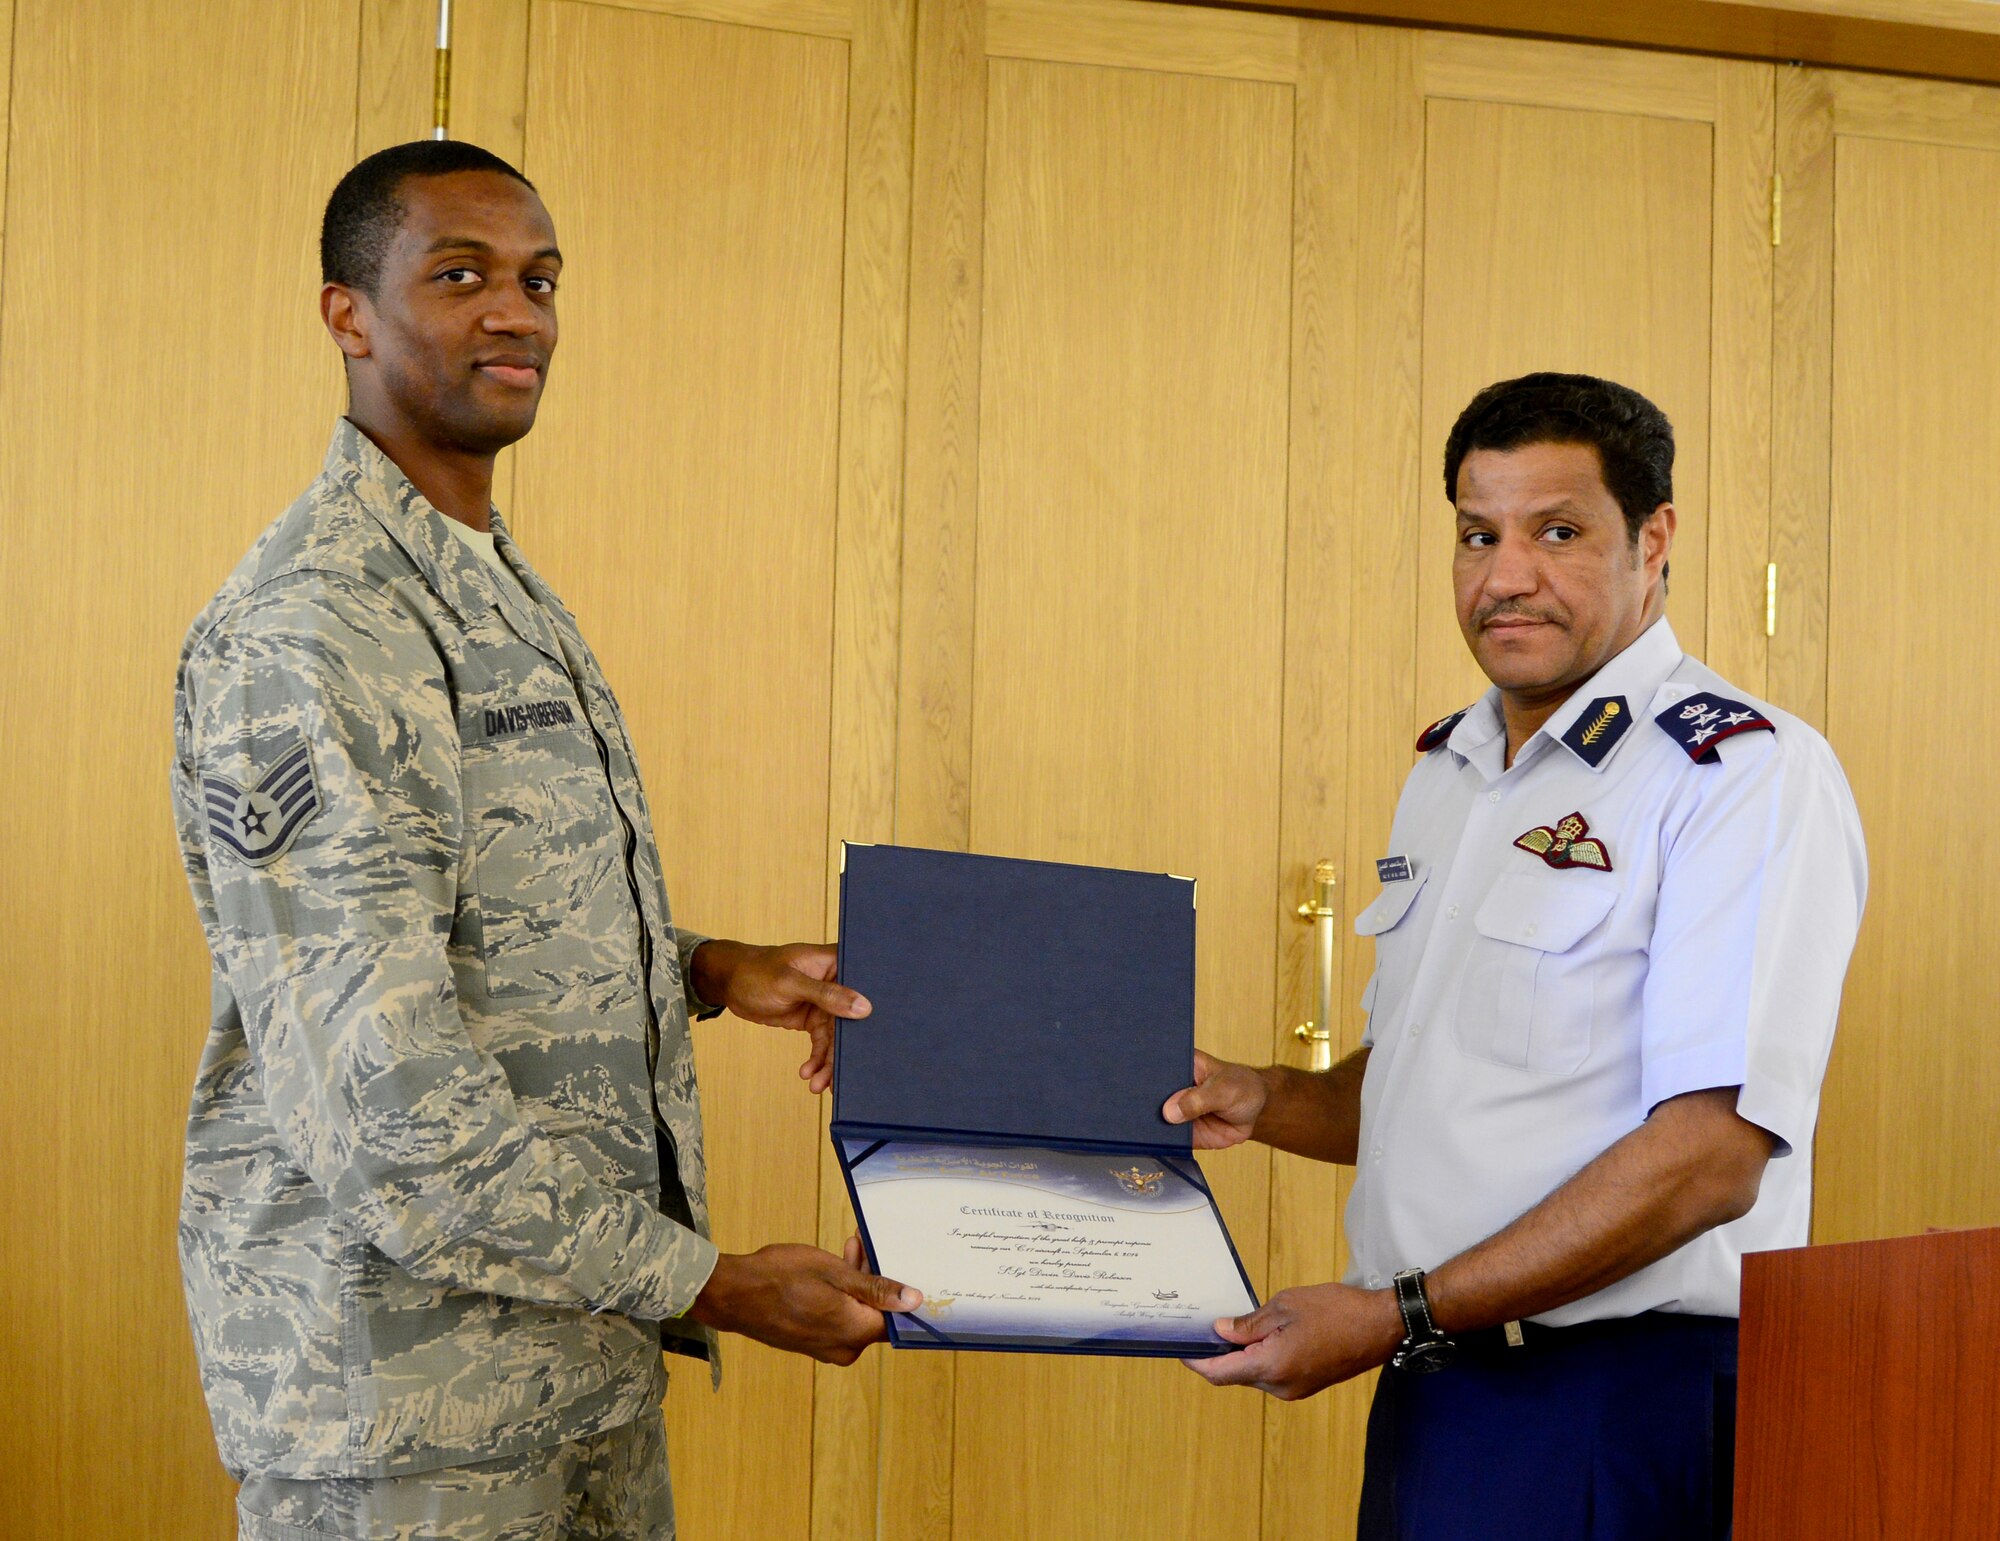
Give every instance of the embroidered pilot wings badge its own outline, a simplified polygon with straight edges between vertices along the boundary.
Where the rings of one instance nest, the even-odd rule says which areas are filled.
[[[210,840],[250,867],[263,867],[280,858],[323,805],[305,740],[301,736],[247,789],[217,774],[203,774],[202,783]]]
[[[1524,833],[1512,843],[1517,847],[1537,855],[1550,867],[1558,869],[1579,867],[1608,872],[1612,871],[1612,864],[1604,844],[1596,838],[1585,838],[1589,825],[1580,813],[1572,813],[1553,827],[1541,826]]]

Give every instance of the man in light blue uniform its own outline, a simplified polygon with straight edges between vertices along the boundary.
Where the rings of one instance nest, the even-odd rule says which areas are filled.
[[[1258,1312],[1217,1326],[1242,1351],[1193,1365],[1205,1378],[1297,1398],[1385,1363],[1370,1421],[1360,1535],[1367,1541],[1702,1541],[1730,1530],[1736,1329],[1742,1253],[1807,1241],[1813,1123],[1867,877],[1858,815],[1838,765],[1821,735],[1687,657],[1663,615],[1673,531],[1671,428],[1655,406],[1629,389],[1589,377],[1541,374],[1488,387],[1461,415],[1446,449],[1446,488],[1456,507],[1455,595],[1462,631],[1494,688],[1423,733],[1378,873],[1380,893],[1355,922],[1377,945],[1363,1048],[1323,1075],[1197,1058],[1196,1083],[1166,1107],[1210,1148],[1250,1139],[1358,1168],[1346,1220],[1352,1263],[1344,1282],[1280,1291]]]

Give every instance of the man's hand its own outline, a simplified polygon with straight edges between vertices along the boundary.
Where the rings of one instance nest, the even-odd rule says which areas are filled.
[[[1250,1315],[1218,1320],[1214,1327],[1229,1342],[1244,1345],[1238,1352],[1183,1363],[1214,1385],[1250,1385],[1281,1400],[1298,1400],[1388,1362],[1406,1334],[1392,1291],[1355,1289],[1338,1283],[1283,1290]]]
[[[912,1310],[923,1300],[919,1291],[862,1270],[859,1239],[849,1239],[844,1260],[812,1246],[775,1244],[746,1255],[721,1254],[710,1278],[688,1313],[694,1320],[718,1330],[735,1332],[775,1347],[837,1365],[851,1365],[868,1345],[886,1338],[883,1312]]]
[[[1259,1114],[1263,1111],[1269,1095],[1269,1083],[1254,1068],[1215,1058],[1197,1049],[1194,1056],[1193,1085],[1170,1096],[1163,1105],[1163,1117],[1171,1124],[1193,1122],[1193,1142],[1196,1149],[1219,1149],[1237,1145],[1251,1138]]]
[[[696,949],[689,964],[695,993],[701,1000],[724,1007],[746,1021],[809,1033],[810,1055],[799,1071],[816,1095],[831,1084],[833,1040],[838,1019],[865,1018],[873,1008],[865,998],[835,981],[836,951],[832,946],[800,943],[763,947],[733,941],[709,940]]]

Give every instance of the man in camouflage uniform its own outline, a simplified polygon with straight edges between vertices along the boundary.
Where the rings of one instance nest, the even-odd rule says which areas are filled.
[[[326,212],[322,316],[346,357],[350,399],[318,480],[259,540],[190,630],[178,679],[173,787],[186,870],[213,959],[213,1016],[192,1099],[180,1231],[184,1280],[209,1408],[246,1537],[659,1538],[674,1532],[661,1417],[664,1347],[715,1361],[719,1328],[847,1364],[916,1293],[805,1245],[722,1256],[711,1240],[688,1016],[720,1010],[813,1034],[805,1075],[822,1088],[834,1017],[863,1015],[867,1003],[832,981],[831,949],[714,942],[673,926],[648,807],[620,711],[574,620],[513,544],[489,501],[493,455],[531,427],[555,336],[555,233],[520,173],[472,146],[423,142],[371,156],[343,179]]]

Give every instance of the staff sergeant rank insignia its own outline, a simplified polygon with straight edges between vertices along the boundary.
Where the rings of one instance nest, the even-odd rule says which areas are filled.
[[[1580,813],[1572,813],[1553,827],[1541,826],[1524,833],[1513,842],[1515,846],[1539,856],[1549,867],[1559,869],[1579,867],[1608,872],[1613,868],[1605,846],[1599,839],[1585,838],[1589,825]]]
[[[1593,700],[1561,736],[1561,741],[1592,768],[1598,767],[1630,728],[1632,719],[1628,703],[1621,695]]]
[[[1755,708],[1745,703],[1702,692],[1656,714],[1655,721],[1697,764],[1717,764],[1716,745],[1738,734],[1756,731],[1775,731],[1775,725]]]
[[[299,737],[247,790],[219,774],[204,774],[202,778],[209,833],[212,843],[251,867],[263,867],[275,861],[287,851],[305,825],[322,809],[323,803],[312,768],[308,747],[303,737]]]

